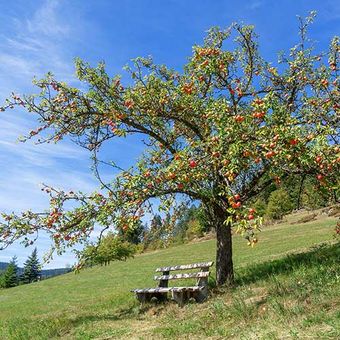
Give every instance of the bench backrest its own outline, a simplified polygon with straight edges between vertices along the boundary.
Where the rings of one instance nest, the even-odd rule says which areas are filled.
[[[154,280],[159,280],[159,287],[168,287],[168,280],[197,278],[196,286],[207,286],[208,283],[209,269],[213,264],[213,262],[204,262],[202,263],[197,263],[184,265],[180,265],[165,267],[156,268],[156,272],[162,272],[162,275],[156,276],[155,275]],[[197,272],[178,274],[170,274],[170,271],[188,270],[191,269],[201,269]]]

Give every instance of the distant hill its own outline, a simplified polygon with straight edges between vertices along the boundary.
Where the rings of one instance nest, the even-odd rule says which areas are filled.
[[[71,269],[69,268],[57,268],[55,269],[43,269],[41,272],[41,278],[44,279],[67,273],[71,271]],[[0,272],[6,270],[7,266],[10,264],[6,262],[0,262]],[[21,275],[23,272],[23,268],[19,267],[18,268],[18,275]]]
[[[61,275],[69,272],[73,270],[70,268],[57,268],[55,269],[46,269],[41,271],[42,279],[52,277],[59,275]]]
[[[0,272],[6,269],[8,265],[8,263],[4,262],[0,262]]]

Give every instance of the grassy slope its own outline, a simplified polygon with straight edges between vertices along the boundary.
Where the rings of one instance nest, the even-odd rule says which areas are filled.
[[[214,240],[179,246],[164,250],[143,254],[125,262],[118,262],[106,267],[89,268],[78,275],[71,273],[33,284],[0,291],[0,339],[48,339],[56,337],[84,339],[120,337],[125,338],[175,337],[220,338],[226,337],[247,338],[254,336],[273,339],[276,337],[310,335],[340,336],[338,320],[340,316],[335,307],[339,302],[339,292],[340,274],[337,263],[340,257],[338,244],[302,255],[281,259],[289,252],[303,250],[315,244],[331,240],[335,218],[324,218],[304,224],[289,224],[301,216],[291,216],[288,222],[264,230],[260,235],[260,244],[252,249],[246,246],[244,240],[236,235],[234,239],[234,255],[238,285],[235,289],[225,291],[215,291],[207,303],[199,304],[190,304],[181,309],[172,303],[150,307],[140,307],[129,290],[132,288],[154,286],[152,276],[155,268],[164,265],[213,260],[215,255],[215,244]],[[263,263],[269,260],[275,260],[269,263]]]

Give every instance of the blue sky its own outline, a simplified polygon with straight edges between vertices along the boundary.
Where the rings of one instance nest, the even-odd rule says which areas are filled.
[[[336,0],[251,0],[247,1],[169,0],[160,1],[152,0],[86,0],[18,0],[8,1],[0,0],[0,104],[11,92],[24,93],[32,92],[31,79],[35,76],[39,77],[50,70],[60,79],[77,84],[74,74],[73,58],[79,56],[93,64],[104,59],[111,74],[123,73],[122,68],[132,57],[152,55],[156,63],[164,63],[180,71],[191,51],[192,45],[201,43],[205,32],[211,26],[227,27],[231,22],[238,21],[255,25],[259,37],[261,53],[269,60],[276,61],[276,52],[286,50],[297,42],[297,15],[305,16],[311,10],[317,10],[317,18],[310,31],[312,38],[318,42],[318,49],[325,49],[332,36],[340,33],[340,2]],[[18,136],[35,127],[34,118],[27,113],[16,110],[0,114],[0,211],[18,211],[29,208],[41,210],[47,207],[47,198],[38,188],[41,183],[50,184],[61,188],[86,191],[92,191],[97,185],[90,172],[88,154],[83,150],[67,141],[54,145],[35,146],[31,141],[25,144],[16,143]],[[125,166],[131,163],[141,150],[141,145],[135,140],[126,140],[110,146],[110,154],[105,155]],[[12,247],[0,252],[0,261],[7,261],[15,254],[21,265],[32,250],[15,243]],[[73,256],[69,253],[53,260],[47,267],[60,267],[74,262]],[[42,235],[37,244],[40,256],[48,249],[49,240]]]

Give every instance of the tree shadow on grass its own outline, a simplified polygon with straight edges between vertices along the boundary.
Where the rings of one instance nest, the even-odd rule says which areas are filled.
[[[236,274],[235,284],[238,286],[256,282],[267,278],[274,275],[292,272],[302,266],[316,266],[322,264],[324,265],[328,263],[331,264],[336,261],[340,262],[340,243],[338,242],[334,244],[322,244],[312,248],[306,252],[291,254],[279,259],[264,262],[264,263],[249,265],[238,270]]]
[[[136,316],[138,313],[137,309],[135,305],[130,305],[130,306],[116,310],[113,310],[112,313],[107,313],[99,314],[101,313],[82,315],[77,318],[72,320],[72,323],[79,324],[89,321],[91,322],[96,321],[100,321],[104,320],[109,321],[116,321],[124,319],[128,319]]]
[[[72,329],[84,324],[93,323],[91,322],[109,321],[113,322],[121,320],[127,320],[131,319],[138,320],[142,316],[146,314],[150,309],[154,309],[156,308],[160,310],[166,307],[166,302],[148,303],[141,305],[137,303],[132,303],[128,306],[123,307],[119,309],[113,309],[111,313],[92,313],[80,315],[75,318],[68,318],[66,322],[67,326],[65,327],[68,329]]]

